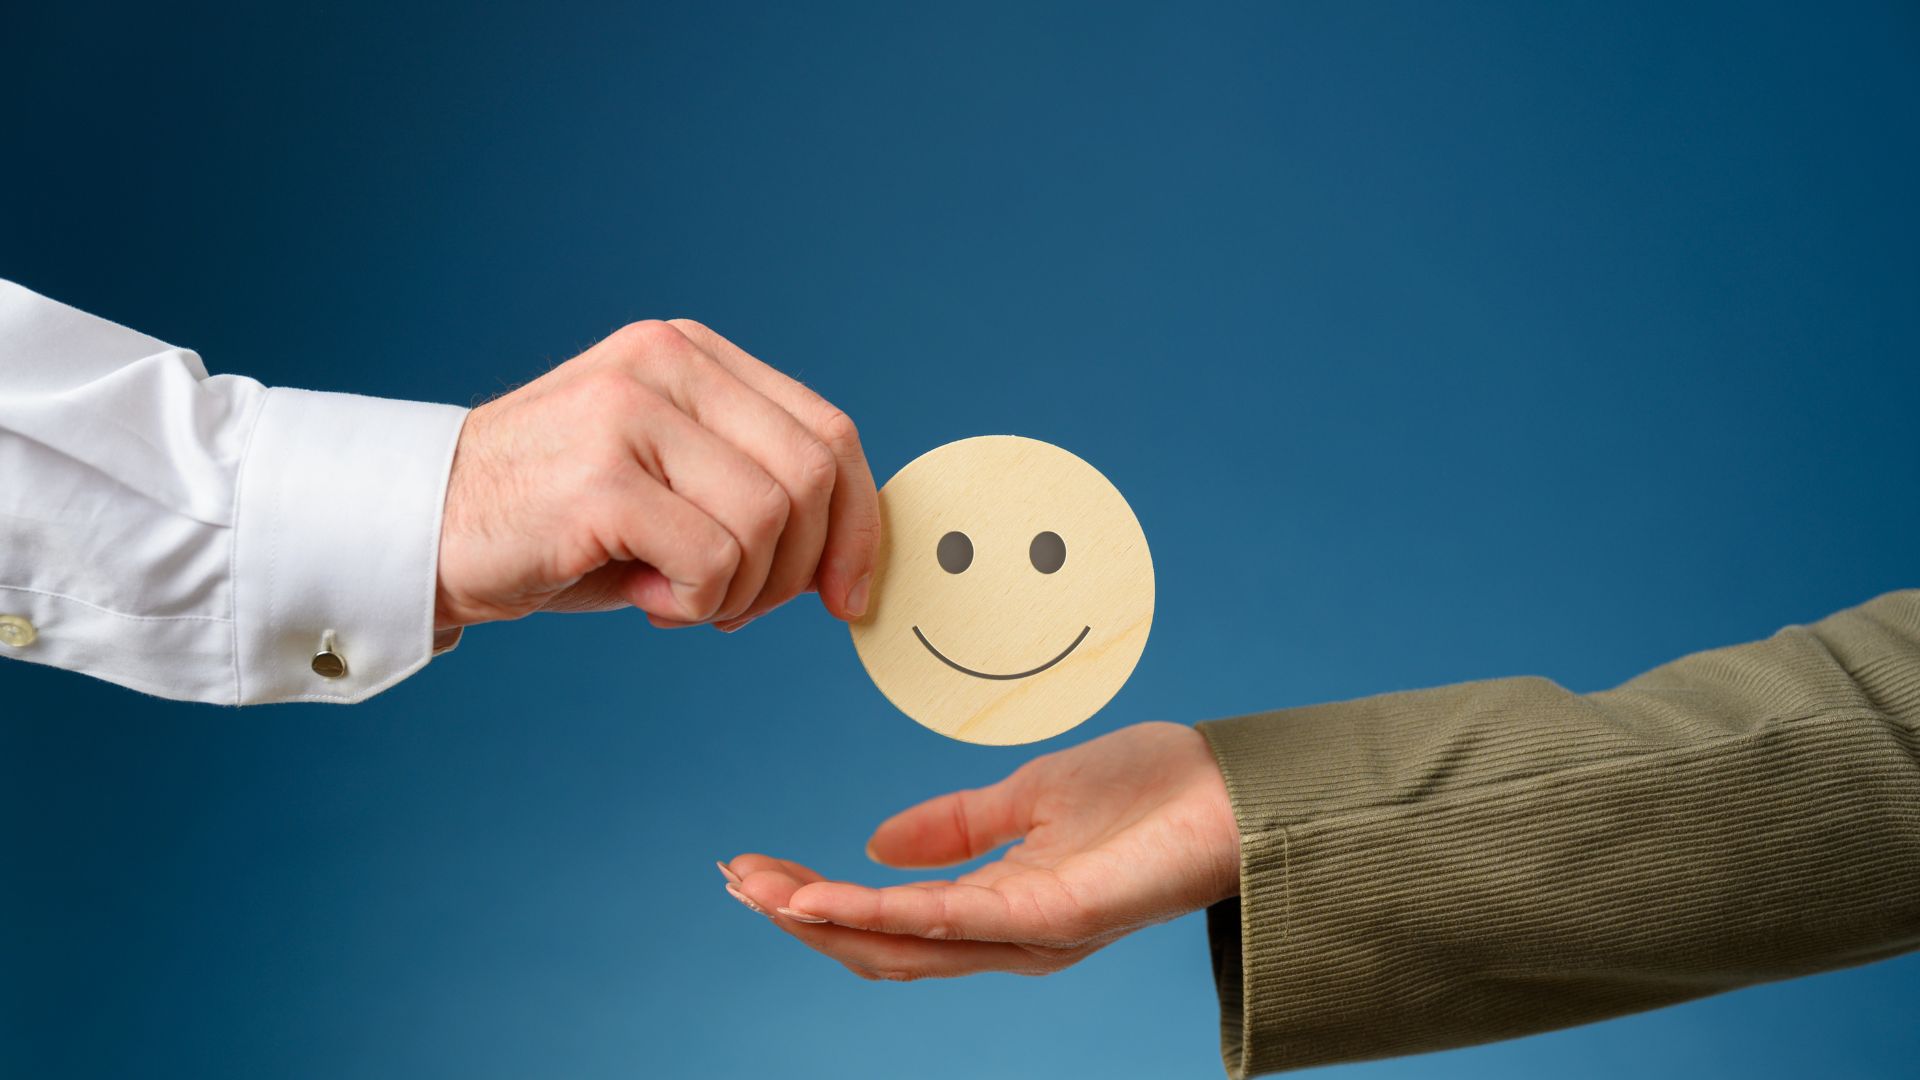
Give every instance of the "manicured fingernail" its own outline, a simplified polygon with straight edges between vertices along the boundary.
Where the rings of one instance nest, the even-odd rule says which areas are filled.
[[[866,613],[869,597],[871,581],[871,574],[859,579],[848,592],[846,602],[846,610],[852,618],[860,618]]]
[[[781,915],[798,922],[810,924],[823,924],[831,921],[826,918],[807,914],[785,907],[778,907],[778,911]]]
[[[737,900],[756,913],[764,916],[768,914],[761,906],[733,884],[729,883],[725,887],[727,892]]]
[[[732,870],[725,862],[716,860],[716,866],[730,884],[738,884],[742,882],[743,878]]]
[[[731,634],[743,628],[759,617],[755,615],[722,623],[713,624],[720,630],[725,633]]]

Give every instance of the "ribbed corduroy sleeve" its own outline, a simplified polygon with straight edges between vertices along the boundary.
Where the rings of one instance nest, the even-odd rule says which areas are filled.
[[[1224,1056],[1231,1076],[1463,1046],[1583,1023],[1745,986],[1879,959],[1920,946],[1920,591],[1903,591],[1756,643],[1690,655],[1609,691],[1579,696],[1541,678],[1497,680],[1200,724],[1222,768],[1243,836],[1242,896],[1208,911],[1221,1006]]]

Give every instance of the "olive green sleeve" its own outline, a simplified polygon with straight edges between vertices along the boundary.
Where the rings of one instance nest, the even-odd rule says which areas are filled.
[[[1200,724],[1223,770],[1243,838],[1241,897],[1208,910],[1228,1072],[1234,1076],[1482,1043],[1644,1010],[1735,988],[1875,960],[1920,946],[1920,590],[1900,592],[1756,643],[1689,655],[1609,691],[1580,696],[1541,678],[1494,680]]]

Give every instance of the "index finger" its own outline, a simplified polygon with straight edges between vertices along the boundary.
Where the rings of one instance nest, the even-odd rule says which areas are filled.
[[[865,614],[874,559],[881,527],[876,485],[855,426],[847,414],[801,383],[757,359],[706,326],[692,320],[676,319],[670,323],[745,383],[793,415],[833,452],[836,463],[835,483],[830,497],[828,533],[813,584],[830,613],[848,622]]]

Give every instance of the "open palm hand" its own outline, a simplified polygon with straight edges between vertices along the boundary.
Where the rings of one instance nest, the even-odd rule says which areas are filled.
[[[1238,893],[1239,838],[1222,776],[1202,737],[1192,728],[1169,723],[1139,724],[1034,760],[992,786],[943,795],[898,814],[877,828],[867,853],[881,864],[905,868],[946,866],[968,861],[1017,840],[1001,857],[954,879],[878,888],[827,880],[800,864],[763,855],[745,854],[721,865],[729,891],[810,946],[865,977],[902,980],[995,971],[1040,974],[1061,969],[1133,930],[1193,911]]]

